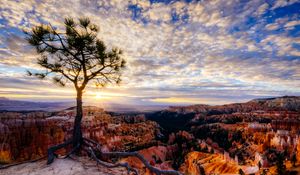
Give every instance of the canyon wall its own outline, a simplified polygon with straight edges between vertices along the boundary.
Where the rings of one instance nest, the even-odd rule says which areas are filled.
[[[74,118],[75,113],[74,108],[70,108],[70,109],[54,113],[37,112],[22,114],[23,113],[10,112],[0,113],[0,164],[17,162],[27,160],[32,160],[46,155],[47,151],[49,147],[63,142],[71,138]],[[119,150],[117,151],[135,150],[154,145],[156,145],[156,137],[159,133],[158,125],[154,122],[150,121],[146,121],[144,116],[133,117],[120,116],[116,117],[104,112],[103,109],[92,107],[84,107],[84,115],[82,123],[83,136],[97,141],[101,144],[103,149],[112,151]],[[58,154],[63,154],[67,151],[63,149],[58,152]]]

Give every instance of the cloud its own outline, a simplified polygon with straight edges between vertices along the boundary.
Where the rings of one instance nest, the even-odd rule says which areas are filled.
[[[125,51],[124,56],[128,60],[128,65],[124,73],[122,87],[111,86],[103,90],[103,93],[109,94],[115,92],[122,95],[118,98],[123,100],[127,97],[139,102],[143,99],[163,99],[179,101],[186,99],[193,101],[208,93],[212,102],[215,95],[224,100],[235,99],[244,99],[259,96],[294,94],[300,94],[299,90],[300,84],[299,60],[300,52],[296,45],[300,44],[300,40],[295,33],[299,24],[299,14],[279,15],[275,9],[291,6],[296,2],[278,1],[268,4],[262,1],[249,1],[245,2],[220,0],[199,2],[172,1],[168,3],[151,3],[147,1],[129,1],[109,0],[101,1],[91,0],[42,1],[34,0],[18,2],[10,0],[4,2],[0,8],[1,23],[0,42],[0,69],[6,70],[1,74],[1,92],[8,92],[8,88],[21,89],[20,91],[9,91],[10,94],[22,94],[24,89],[28,95],[38,89],[45,93],[51,81],[42,82],[20,76],[29,68],[36,70],[41,68],[35,65],[35,60],[38,56],[32,48],[28,47],[21,30],[29,28],[40,23],[50,23],[63,29],[61,23],[64,17],[72,17],[89,16],[100,28],[99,36],[110,47],[118,46]],[[92,87],[86,91],[90,98],[94,92],[98,91]],[[54,94],[48,93],[49,98],[54,98]],[[66,87],[71,93],[72,87]],[[145,100],[150,103],[156,100]],[[63,95],[63,89],[58,93]],[[231,93],[237,94],[231,97]]]
[[[166,6],[162,3],[157,3],[155,4],[154,4],[143,13],[147,19],[148,18],[150,19],[148,20],[157,21],[162,21],[167,22],[171,20],[171,8],[168,6]]]
[[[275,2],[272,8],[271,7],[272,10],[282,7],[288,6],[298,2],[298,0],[279,0],[275,1]]]
[[[260,42],[262,43],[260,44],[272,46],[274,52],[275,50],[279,56],[290,55],[294,56],[299,56],[297,53],[298,49],[293,47],[294,44],[300,44],[300,37],[290,37],[279,35],[268,35],[268,36]],[[296,52],[296,55],[295,54]]]
[[[259,16],[260,16],[266,12],[269,6],[269,4],[267,3],[263,3],[263,4],[259,6],[256,12],[256,15]]]
[[[264,27],[268,30],[277,30],[280,26],[279,25],[275,23],[270,23],[272,24],[268,24]]]
[[[295,26],[296,26],[300,25],[300,20],[296,20],[294,21],[290,21],[283,26],[285,27],[289,30],[291,30],[295,28]]]

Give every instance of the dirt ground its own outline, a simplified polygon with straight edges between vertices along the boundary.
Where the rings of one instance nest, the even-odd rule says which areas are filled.
[[[37,162],[31,163],[26,163],[10,167],[6,169],[1,169],[0,171],[0,175],[42,175],[40,174],[47,175],[123,175],[127,174],[126,170],[122,168],[109,169],[101,166],[96,166],[96,165],[95,161],[90,160],[87,158],[76,158],[76,160],[70,159],[57,159],[50,165],[46,165],[46,160],[42,160]]]

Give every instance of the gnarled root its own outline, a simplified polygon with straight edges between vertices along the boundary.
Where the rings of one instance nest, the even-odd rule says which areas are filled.
[[[47,164],[51,164],[54,160],[55,156],[56,158],[57,156],[55,152],[55,151],[63,148],[67,146],[72,143],[72,139],[61,144],[53,146],[48,149],[48,155],[46,156],[41,157],[33,160],[29,160],[21,162],[19,162],[11,164],[1,166],[0,164],[0,169],[3,169],[18,165],[26,163],[30,163],[38,161],[43,159],[47,157],[48,157]],[[79,143],[78,145],[71,150],[71,151],[61,158],[66,158],[70,156],[72,154],[81,147]]]
[[[46,156],[42,156],[44,157],[36,158],[38,159],[24,161],[15,163],[4,165],[0,165],[0,169],[4,169],[14,166],[26,163],[31,163],[39,161],[46,158]]]
[[[49,148],[48,149],[47,153],[48,157],[47,164],[51,164],[54,160],[55,157],[57,157],[57,154],[54,152],[65,147],[72,143],[72,140],[69,140],[61,144],[53,146]],[[71,155],[68,152],[67,156]],[[71,152],[73,151],[74,153],[73,149]]]
[[[64,159],[70,157],[70,155],[72,155],[74,153],[80,148],[81,144],[77,144],[76,146],[72,148],[72,150],[65,155],[59,158],[63,158]]]
[[[100,144],[90,139],[84,138],[83,139],[83,144],[88,147],[83,147],[84,150],[88,152],[88,153],[97,163],[108,168],[125,167],[129,175],[131,171],[132,172],[136,175],[140,174],[138,173],[136,169],[131,167],[128,163],[111,163],[103,161],[97,158],[96,153],[100,153],[100,155],[104,156],[113,157],[117,157],[119,158],[133,156],[133,157],[137,157],[149,170],[157,175],[181,175],[181,173],[177,171],[173,170],[161,170],[151,165],[150,164],[142,155],[137,152],[103,152],[102,153]],[[47,164],[51,164],[56,156],[55,151],[63,148],[67,146],[73,142],[73,140],[69,140],[64,143],[50,147],[48,150],[48,159]],[[74,147],[71,151],[61,158],[66,158],[68,157],[75,152],[81,147],[81,146],[80,142],[78,145]],[[43,157],[36,160],[29,161],[13,164],[12,164],[5,166],[0,166],[0,170],[5,168],[23,163],[37,161],[42,159],[45,157]]]
[[[103,160],[98,159],[94,151],[90,146],[87,151],[88,151],[93,159],[96,160],[97,164],[100,164],[101,165],[109,168],[124,167],[127,169],[128,175],[131,173],[129,172],[132,172],[136,174],[134,175],[139,175],[138,171],[130,166],[128,163],[118,163],[114,164],[102,161]]]
[[[128,157],[130,156],[137,157],[145,166],[147,168],[152,172],[158,175],[163,175],[161,174],[168,175],[181,175],[181,173],[177,171],[173,170],[161,170],[151,165],[150,164],[142,155],[137,152],[102,152],[100,148],[101,146],[96,142],[92,140],[84,138],[84,143],[89,146],[89,153],[91,154],[92,158],[96,160],[98,163],[101,162],[101,164],[107,167],[110,167],[104,164],[106,164],[107,163],[100,160],[96,157],[95,152],[92,148],[93,147],[94,147],[96,151],[100,153],[102,156],[117,157],[121,158],[122,157]],[[110,164],[114,167],[121,166],[125,167],[124,165],[119,163],[120,164]],[[128,168],[126,169],[130,172]],[[130,166],[129,168],[131,168]],[[136,173],[137,175],[137,172]]]

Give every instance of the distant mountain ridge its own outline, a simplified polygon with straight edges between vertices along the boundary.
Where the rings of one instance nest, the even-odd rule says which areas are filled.
[[[200,104],[184,106],[169,106],[171,107],[167,110],[169,111],[178,112],[188,113],[193,112],[216,112],[223,113],[242,112],[246,112],[256,110],[287,110],[300,111],[300,96],[281,96],[283,97],[264,98],[254,99],[244,103],[235,103],[220,105],[210,105]]]
[[[289,110],[300,111],[300,97],[298,96],[284,96],[280,97],[270,98],[260,99],[256,99],[249,101],[252,102],[256,102],[262,104],[271,108],[283,108]]]
[[[4,97],[0,97],[0,101],[6,100],[10,100],[8,98]]]
[[[69,108],[74,108],[75,102],[36,102],[28,101],[14,100],[3,97],[0,97],[0,112],[3,111],[20,111],[24,112],[35,111],[56,111],[63,110]],[[102,108],[108,111],[116,112],[121,113],[134,113],[138,112],[138,113],[161,110],[165,109],[169,106],[157,105],[146,105],[148,106],[138,105],[123,104],[113,103],[105,103],[105,104],[93,102],[94,103],[84,103],[84,106],[94,106]]]
[[[213,106],[204,104],[184,106],[170,106],[167,111],[187,113],[194,112],[222,113],[245,112],[254,110],[273,109],[282,109],[296,111],[300,111],[300,96],[281,96],[283,97],[264,98],[254,99],[244,103],[234,103],[230,104],[220,105]],[[38,102],[15,100],[9,99],[5,97],[0,97],[0,111],[55,111],[65,109],[74,106],[74,102]],[[100,106],[94,103],[93,106],[97,106],[109,111],[130,112],[147,112],[163,110],[167,106],[152,106],[132,105],[110,104],[106,106]]]
[[[74,104],[70,102],[34,102],[30,101],[12,100],[4,97],[0,97],[0,111],[52,111],[61,110],[66,108]]]
[[[229,121],[233,119],[238,118],[242,120],[248,117],[256,120],[264,114],[273,113],[272,115],[277,112],[281,116],[285,116],[285,112],[300,114],[300,96],[282,96],[284,97],[279,97],[260,99],[256,99],[243,103],[236,103],[221,105],[212,106],[203,104],[186,106],[172,106],[166,110],[158,111],[154,113],[150,113],[146,114],[147,119],[155,121],[161,125],[162,127],[170,132],[176,132],[179,130],[187,130],[191,128],[191,124],[199,122],[199,118],[204,118],[203,120],[212,120],[218,121],[223,120],[227,120]],[[258,113],[258,117],[252,114]],[[262,119],[265,120],[264,116]]]

